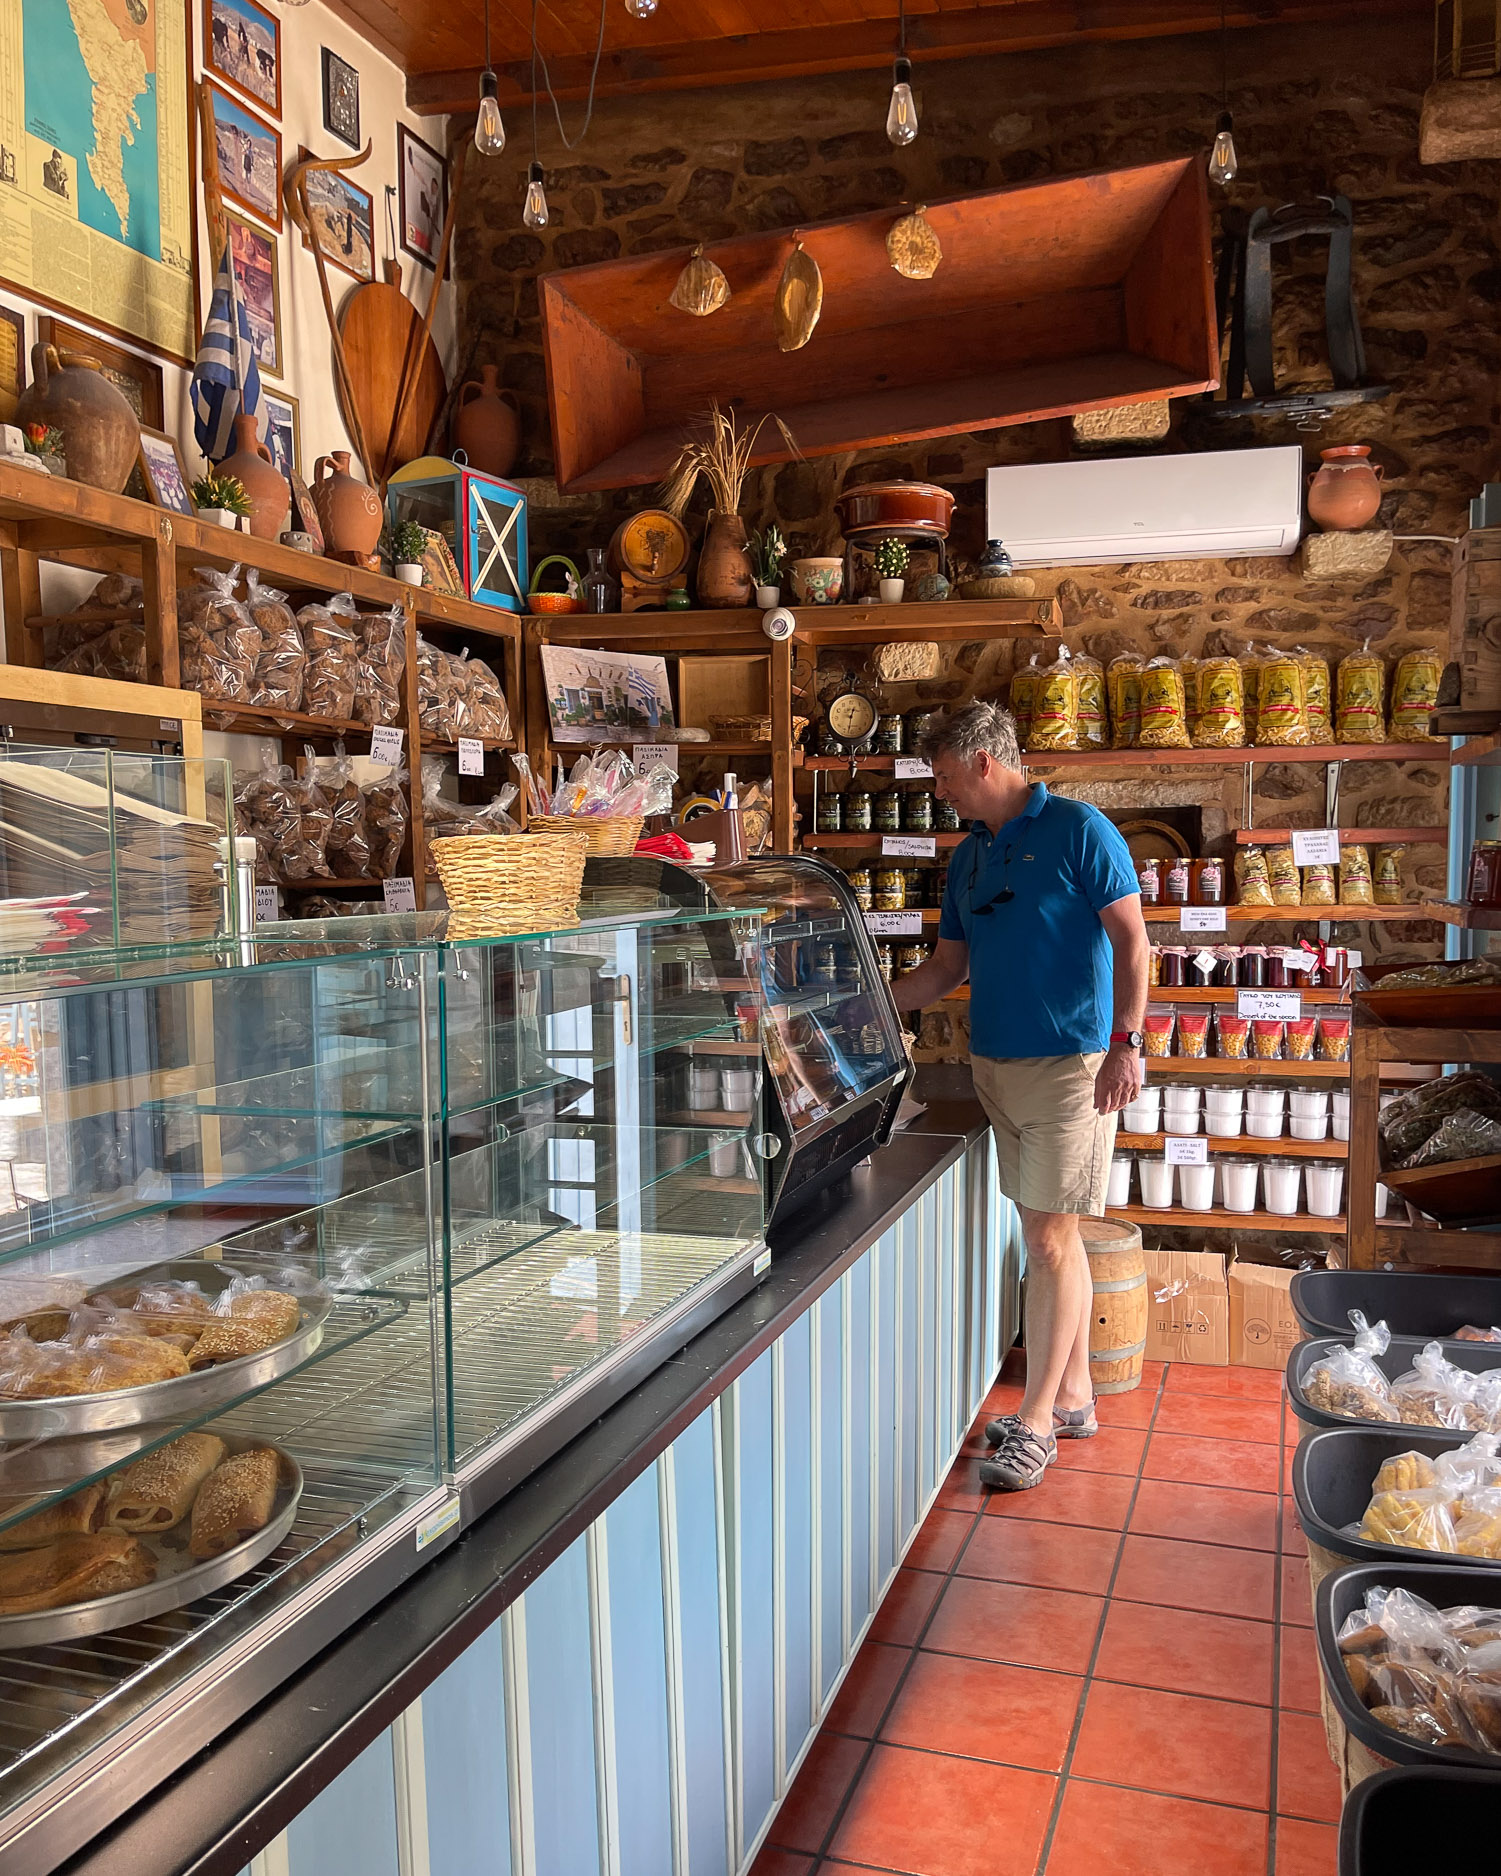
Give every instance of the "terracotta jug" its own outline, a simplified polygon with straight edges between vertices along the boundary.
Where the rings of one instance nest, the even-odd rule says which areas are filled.
[[[220,472],[238,477],[251,502],[250,531],[253,536],[269,540],[278,539],[288,516],[291,498],[288,482],[275,470],[268,446],[258,440],[256,417],[241,413],[235,420],[236,450],[219,464]]]
[[[139,422],[124,395],[102,373],[96,361],[70,352],[61,356],[53,346],[39,343],[31,350],[33,382],[19,399],[13,421],[18,426],[41,424],[56,428],[62,435],[68,477],[115,494],[122,492],[138,459],[140,432]]]
[[[737,608],[750,606],[754,597],[755,582],[747,551],[747,532],[743,519],[737,515],[711,510],[698,565],[696,582],[699,605],[708,608]]]
[[[460,390],[452,427],[452,447],[463,450],[470,466],[492,475],[508,476],[516,460],[520,439],[519,405],[513,392],[496,388],[497,367],[490,363],[481,367],[482,383],[466,382]]]
[[[380,502],[373,488],[349,473],[350,451],[338,450],[316,460],[312,494],[329,551],[337,553],[370,553],[376,548],[382,529],[383,514]]]
[[[1351,445],[1321,450],[1321,468],[1309,478],[1308,510],[1311,518],[1324,531],[1346,531],[1362,528],[1378,511],[1381,500],[1381,467],[1369,464],[1369,446]]]

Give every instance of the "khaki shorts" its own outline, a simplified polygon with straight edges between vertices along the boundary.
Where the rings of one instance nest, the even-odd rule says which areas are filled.
[[[975,1089],[992,1126],[997,1144],[1000,1188],[1007,1197],[1031,1210],[1056,1214],[1103,1215],[1109,1168],[1117,1125],[1117,1114],[1100,1115],[1093,1106],[1095,1078],[1104,1059],[1104,1052],[1040,1058],[970,1058]]]

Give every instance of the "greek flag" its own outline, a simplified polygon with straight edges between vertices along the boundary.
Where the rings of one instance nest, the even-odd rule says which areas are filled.
[[[261,387],[253,337],[246,311],[238,296],[232,268],[230,242],[226,242],[215,280],[212,298],[193,373],[191,390],[196,441],[209,462],[219,462],[233,450],[235,417],[243,410],[247,414],[261,416]]]

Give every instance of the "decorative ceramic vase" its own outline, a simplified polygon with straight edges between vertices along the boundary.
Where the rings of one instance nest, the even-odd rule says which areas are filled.
[[[896,604],[902,601],[906,579],[902,577],[895,578],[883,577],[878,582],[880,602],[884,604]]]
[[[792,578],[794,594],[798,602],[804,604],[833,604],[841,597],[843,582],[843,559],[837,556],[796,559],[793,563]]]
[[[711,509],[699,561],[696,584],[699,605],[708,608],[738,608],[750,606],[754,595],[755,581],[747,550],[747,530],[741,516]]]
[[[373,488],[349,473],[350,451],[339,450],[317,460],[312,488],[313,497],[328,550],[338,553],[371,554],[379,541],[383,518],[381,504]]]
[[[140,424],[123,394],[104,376],[95,360],[70,352],[60,356],[55,347],[39,343],[31,350],[33,382],[19,398],[13,420],[15,425],[42,424],[61,432],[68,477],[114,494],[122,492],[136,464],[140,440]]]
[[[976,571],[979,575],[996,577],[1012,575],[1013,564],[1009,554],[999,539],[989,539],[976,565]]]
[[[519,406],[514,392],[496,388],[497,367],[490,363],[481,367],[481,382],[470,381],[461,386],[452,426],[453,447],[463,450],[470,466],[488,474],[503,477],[510,473],[518,454],[520,438]]]
[[[1369,446],[1349,445],[1321,450],[1321,467],[1309,479],[1308,509],[1310,517],[1324,531],[1347,531],[1362,528],[1376,515],[1381,503],[1381,467],[1369,464]]]
[[[268,447],[257,439],[257,418],[243,413],[235,418],[236,451],[218,465],[221,473],[233,475],[241,482],[251,503],[249,530],[254,537],[269,540],[277,539],[289,514],[291,495],[288,483],[275,469]]]

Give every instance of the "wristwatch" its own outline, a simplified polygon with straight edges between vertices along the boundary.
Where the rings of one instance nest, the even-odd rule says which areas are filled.
[[[1110,1044],[1112,1048],[1118,1044],[1126,1043],[1133,1052],[1140,1052],[1143,1045],[1143,1036],[1140,1031],[1130,1030],[1126,1031],[1113,1032],[1110,1037]]]

